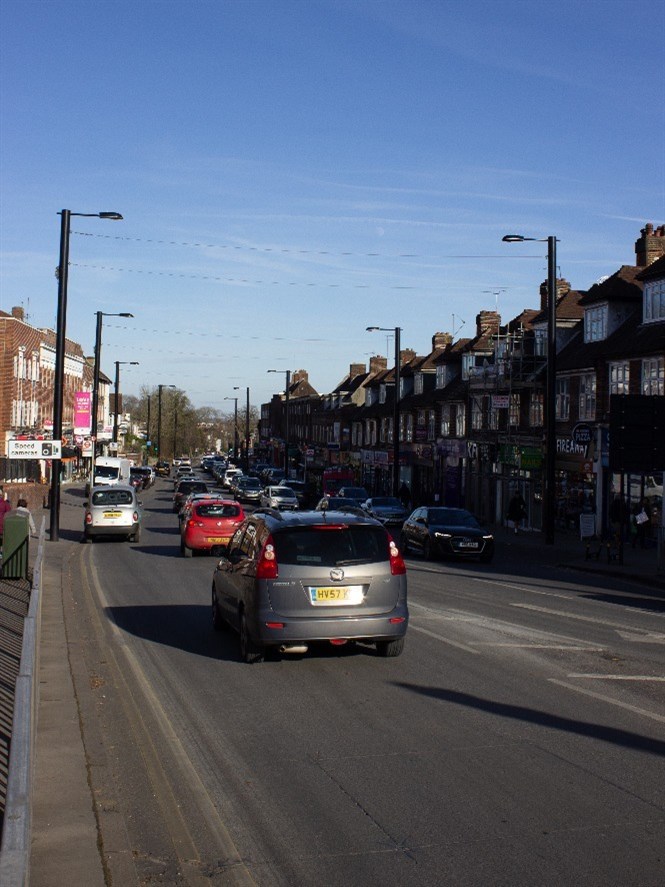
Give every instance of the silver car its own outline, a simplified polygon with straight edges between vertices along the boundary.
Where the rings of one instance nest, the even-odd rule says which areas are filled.
[[[141,531],[141,503],[134,488],[128,485],[115,485],[113,486],[96,486],[92,488],[89,499],[85,502],[84,535],[86,542],[91,542],[95,538],[102,536],[122,536],[133,542],[139,542]]]
[[[265,511],[250,515],[236,531],[214,572],[212,586],[212,622],[218,631],[228,624],[239,633],[241,658],[246,662],[260,661],[267,652],[305,653],[310,644],[321,642],[342,645],[350,641],[372,643],[380,656],[395,657],[402,652],[408,621],[406,566],[397,546],[385,528],[368,516],[331,511],[290,514]]]
[[[267,486],[260,497],[259,502],[261,507],[273,508],[281,511],[288,510],[297,510],[299,506],[295,492],[289,487],[279,485],[279,486]]]

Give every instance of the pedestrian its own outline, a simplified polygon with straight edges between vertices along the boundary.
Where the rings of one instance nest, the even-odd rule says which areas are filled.
[[[3,536],[4,520],[5,516],[11,509],[11,505],[7,495],[2,487],[0,485],[0,545],[2,544]]]
[[[522,522],[527,517],[526,502],[518,490],[510,500],[507,513],[507,517],[508,523],[514,527],[515,534],[517,534]]]
[[[28,519],[29,528],[31,536],[36,536],[36,527],[31,513],[28,508],[28,504],[26,499],[20,498],[17,503],[15,514],[26,516]]]

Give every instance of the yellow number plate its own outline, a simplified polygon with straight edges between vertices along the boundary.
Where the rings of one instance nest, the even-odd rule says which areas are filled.
[[[122,512],[118,511],[106,511],[108,512],[104,512],[104,517],[107,518],[112,519],[119,518],[122,516]]]
[[[309,587],[310,599],[312,604],[322,606],[351,605],[360,603],[362,600],[362,586],[339,586],[337,587]]]
[[[207,542],[214,544],[223,544],[228,543],[230,537],[226,536],[224,537],[207,537]]]

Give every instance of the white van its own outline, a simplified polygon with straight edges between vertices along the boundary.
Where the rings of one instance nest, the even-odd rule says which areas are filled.
[[[93,486],[98,486],[103,485],[108,486],[120,484],[129,484],[131,463],[129,459],[116,457],[108,457],[100,456],[95,460],[94,469],[94,475],[92,481]]]

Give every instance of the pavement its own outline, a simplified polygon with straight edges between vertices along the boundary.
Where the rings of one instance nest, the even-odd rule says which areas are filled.
[[[30,881],[31,887],[50,887],[54,884],[66,884],[70,887],[94,887],[108,883],[93,796],[88,781],[88,765],[81,732],[72,661],[65,625],[63,589],[67,587],[71,546],[79,544],[74,538],[61,538],[59,542],[46,542],[45,553],[40,668],[40,695],[36,744],[36,771],[34,784]],[[571,534],[558,533],[553,545],[546,545],[540,533],[526,531],[515,534],[511,529],[500,527],[495,532],[498,553],[495,562],[499,568],[509,568],[512,560],[550,565],[643,583],[665,593],[665,550],[659,563],[657,549],[624,547],[623,562],[608,559],[607,549],[593,542],[587,545]]]

